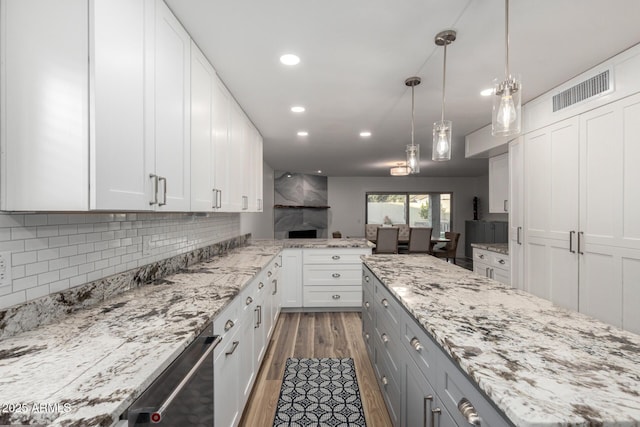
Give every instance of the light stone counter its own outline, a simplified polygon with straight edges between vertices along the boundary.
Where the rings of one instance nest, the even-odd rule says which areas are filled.
[[[482,249],[493,252],[499,253],[505,255],[509,255],[509,248],[508,243],[471,243],[471,246],[474,248]]]
[[[547,301],[428,256],[410,256],[376,255],[363,258],[365,263],[444,350],[516,426],[640,426],[640,336],[621,330],[579,313],[560,308]]]
[[[258,240],[247,246],[232,250],[162,278],[156,278],[152,284],[136,287],[88,307],[83,307],[48,324],[24,331],[24,317],[39,315],[46,318],[48,313],[37,314],[48,307],[55,309],[61,298],[54,295],[42,302],[11,310],[0,316],[0,320],[6,328],[18,330],[18,334],[5,336],[0,342],[0,424],[43,424],[55,426],[111,426],[131,404],[229,302],[284,248],[334,248],[371,247],[365,239],[295,240]],[[146,275],[155,278],[155,270]],[[89,291],[95,292],[96,286],[89,286]],[[130,279],[127,274],[117,280]]]

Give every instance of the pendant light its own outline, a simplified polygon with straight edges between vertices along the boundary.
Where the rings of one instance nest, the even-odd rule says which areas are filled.
[[[393,176],[405,176],[409,174],[409,169],[403,162],[399,162],[398,164],[397,162],[397,166],[390,168],[390,175]]]
[[[520,77],[511,75],[509,67],[509,0],[505,0],[505,78],[502,82],[494,78],[494,90],[492,120],[492,136],[507,136],[519,134],[521,130],[521,91],[522,87]]]
[[[414,140],[414,87],[421,83],[421,78],[413,76],[415,77],[410,77],[405,80],[405,85],[411,87],[412,96],[411,113],[411,144],[406,147],[407,162],[406,166],[410,174],[415,174],[420,172],[420,164],[419,145],[415,145]]]
[[[441,115],[441,120],[433,124],[433,137],[432,160],[437,161],[447,161],[451,159],[451,147],[452,121],[444,120],[445,106],[445,94],[446,72],[446,58],[447,46],[456,40],[456,32],[452,30],[446,30],[437,34],[435,38],[435,44],[444,47],[443,76],[442,102]]]

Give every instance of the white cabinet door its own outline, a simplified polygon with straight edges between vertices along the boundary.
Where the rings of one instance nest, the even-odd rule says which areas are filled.
[[[244,187],[244,176],[247,172],[243,168],[245,122],[244,113],[232,98],[230,105],[230,133],[228,150],[227,155],[227,188],[228,202],[226,211],[241,212],[246,210],[243,191]]]
[[[0,207],[4,210],[21,210],[82,211],[88,208],[88,179],[89,175],[88,124],[89,75],[87,58],[89,37],[88,2],[80,0],[53,1],[41,0],[1,1],[0,95],[2,132],[0,137],[1,151]]]
[[[263,139],[259,132],[256,131],[254,143],[253,156],[253,170],[255,185],[255,193],[254,198],[256,206],[255,212],[263,212],[264,208],[264,204],[263,191],[264,187],[263,178]]]
[[[222,347],[214,362],[214,392],[215,426],[234,426],[238,424],[241,416],[240,397],[240,359],[243,351],[248,351],[244,348],[245,342],[241,330],[233,334],[227,334],[219,345]]]
[[[154,107],[153,127],[155,146],[155,173],[158,177],[158,209],[170,211],[189,211],[190,206],[190,43],[189,35],[162,0],[156,0],[155,39],[155,62],[153,67],[149,67],[153,74],[154,94],[153,109]]]
[[[212,104],[213,116],[212,120],[213,150],[214,178],[215,190],[217,195],[216,210],[219,211],[229,212],[233,211],[231,194],[229,182],[232,180],[232,169],[229,163],[231,148],[230,133],[231,95],[216,74],[213,86]]]
[[[508,240],[511,265],[510,272],[510,283],[515,288],[524,289],[524,228],[524,176],[525,172],[524,165],[524,159],[523,136],[509,143],[509,235]]]
[[[281,285],[279,289],[282,299],[282,307],[290,307],[297,308],[302,307],[303,303],[302,256],[302,249],[283,249],[282,255]]]
[[[504,213],[508,212],[509,194],[509,158],[507,153],[489,159],[489,212],[494,213]]]
[[[637,286],[640,269],[640,227],[637,222],[640,217],[640,197],[638,193],[640,150],[640,95],[636,95],[580,115],[580,165],[581,169],[580,190],[580,293],[579,310],[616,326],[635,331],[640,330],[639,317],[633,303],[626,301],[637,301],[640,294]]]
[[[214,69],[196,45],[192,42],[191,51],[191,165],[190,169],[191,175],[191,211],[214,211],[217,196],[215,192],[214,159],[213,153],[214,149],[213,120],[213,87],[216,78]]]
[[[525,136],[524,148],[525,152],[525,229],[524,233],[525,249],[525,269],[524,273],[525,289],[536,295],[550,300],[559,305],[577,310],[578,284],[578,260],[575,237],[578,230],[578,186],[579,175],[578,160],[579,147],[578,118],[571,118]]]
[[[149,210],[153,208],[149,203],[152,190],[146,171],[153,166],[153,141],[146,137],[144,125],[145,79],[145,14],[152,13],[153,9],[149,2],[124,0],[92,0],[90,4],[90,25],[91,31],[89,51],[90,75],[90,183],[90,208],[102,210]]]

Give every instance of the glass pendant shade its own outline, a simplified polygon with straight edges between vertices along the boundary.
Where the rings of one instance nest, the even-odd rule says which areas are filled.
[[[407,159],[406,166],[409,171],[409,173],[414,174],[420,172],[420,160],[419,145],[409,144],[406,149]]]
[[[434,122],[433,131],[433,138],[432,161],[447,161],[451,159],[451,140],[452,122],[447,120]]]
[[[494,89],[492,119],[492,136],[507,136],[516,135],[521,132],[521,84],[519,76],[515,77],[510,76],[505,80],[501,81],[494,79]]]
[[[398,163],[398,166],[397,166],[390,168],[390,175],[393,176],[405,176],[409,174],[409,169],[401,163]]]

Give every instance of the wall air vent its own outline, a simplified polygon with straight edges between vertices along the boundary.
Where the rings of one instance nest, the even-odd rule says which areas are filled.
[[[610,70],[606,70],[606,71],[573,86],[553,96],[553,113],[570,106],[607,91],[612,87],[610,79]]]

